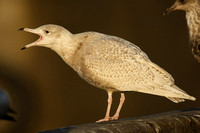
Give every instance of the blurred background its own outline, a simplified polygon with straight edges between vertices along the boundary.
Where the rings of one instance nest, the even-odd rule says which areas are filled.
[[[36,0],[32,1],[22,0],[0,0],[0,87],[4,89],[10,96],[11,107],[18,113],[13,116],[18,122],[0,120],[0,133],[31,133],[68,126],[94,122],[99,119],[104,117],[107,105],[107,96],[106,91],[93,87],[80,78],[57,54],[49,49],[41,47],[35,47],[22,51],[19,49],[23,46],[36,40],[39,36],[23,32],[18,32],[17,29],[24,27],[34,28],[46,24],[54,24],[61,25],[73,33],[77,33],[87,31],[95,31],[117,36],[130,41],[139,46],[150,58],[154,62],[172,74],[175,80],[177,85],[191,95],[197,98],[197,102],[187,101],[183,103],[176,104],[163,97],[133,92],[127,93],[125,103],[122,109],[120,118],[137,117],[186,108],[198,107],[200,103],[199,99],[200,91],[200,65],[192,56],[188,41],[188,33],[185,18],[185,13],[181,10],[163,17],[163,13],[175,0],[101,0],[97,1],[91,0]],[[114,93],[114,101],[111,113],[113,114],[117,107],[119,100],[119,93]]]

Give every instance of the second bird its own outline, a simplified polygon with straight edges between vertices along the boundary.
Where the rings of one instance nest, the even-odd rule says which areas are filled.
[[[190,42],[191,50],[192,48],[192,53],[198,62],[200,62],[200,1],[198,0],[176,0],[174,4],[169,8],[166,10],[164,14],[167,14],[173,11],[178,10],[184,10],[186,13],[186,18],[189,31]]]
[[[132,43],[121,38],[117,37],[96,32],[86,32],[77,34],[73,34],[64,28],[60,26],[50,24],[52,25],[47,25],[41,26],[35,29],[25,28],[18,29],[36,34],[41,37],[36,41],[23,47],[22,49],[28,48],[32,46],[41,46],[49,48],[56,52],[64,61],[78,73],[80,77],[81,77],[89,83],[99,88],[106,90],[108,95],[108,102],[107,109],[105,117],[96,122],[114,120],[118,119],[120,111],[124,102],[125,98],[124,92],[129,91],[134,91],[156,95],[163,96],[176,103],[185,101],[183,99],[194,100],[196,99],[189,95],[174,84],[174,80],[170,74],[160,67],[152,62],[144,52],[138,47]],[[110,117],[110,110],[112,102],[112,92],[121,92],[121,96],[119,105],[116,112],[113,117]]]

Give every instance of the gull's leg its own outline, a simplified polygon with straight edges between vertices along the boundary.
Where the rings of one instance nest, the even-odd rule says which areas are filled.
[[[125,100],[125,96],[124,93],[121,93],[120,103],[119,104],[116,112],[113,117],[110,118],[110,120],[117,120],[119,118],[119,114]]]
[[[95,122],[99,122],[108,121],[110,120],[110,111],[112,103],[112,92],[110,91],[106,92],[108,93],[108,100],[106,101],[108,101],[106,114],[104,118],[97,121]]]

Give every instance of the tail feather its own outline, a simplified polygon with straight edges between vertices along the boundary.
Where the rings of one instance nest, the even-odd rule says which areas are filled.
[[[171,86],[178,91],[181,97],[170,97],[171,98],[176,99],[180,99],[178,100],[182,99],[186,99],[194,101],[197,99],[195,97],[191,96],[184,91],[179,88],[179,87],[175,85]],[[169,98],[168,96],[168,100]]]
[[[165,98],[167,98],[173,102],[175,103],[184,102],[185,100],[181,98],[168,97]]]
[[[177,103],[182,102],[186,101],[185,100],[185,99],[194,101],[197,99],[195,97],[188,95],[185,91],[181,90],[178,86],[174,85],[173,84],[170,88],[172,89],[170,90],[174,92],[173,93],[177,94],[173,96],[171,95],[172,96],[168,95],[170,96],[164,96],[173,102]]]

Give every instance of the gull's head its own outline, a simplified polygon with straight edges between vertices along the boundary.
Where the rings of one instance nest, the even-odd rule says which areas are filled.
[[[186,12],[191,10],[197,6],[199,5],[199,0],[176,0],[174,4],[163,13],[165,15],[170,13],[176,10],[182,10],[186,11]]]
[[[68,38],[69,39],[70,39],[72,34],[67,30],[61,26],[50,24],[46,25],[44,25],[34,29],[28,28],[20,28],[19,31],[24,31],[29,32],[35,34],[37,34],[39,37],[39,39],[34,42],[31,43],[21,48],[21,50],[23,50],[30,47],[35,46],[42,46],[46,47],[51,48],[58,44],[62,42],[66,42]]]

